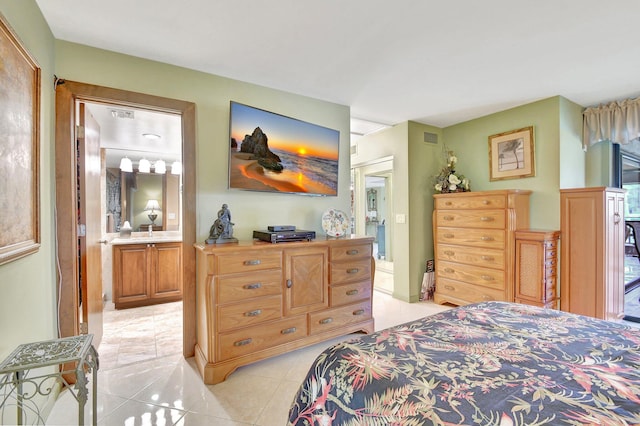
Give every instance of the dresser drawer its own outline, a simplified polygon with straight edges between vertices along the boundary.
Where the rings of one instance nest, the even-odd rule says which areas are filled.
[[[282,251],[276,251],[256,250],[254,251],[247,251],[242,253],[226,254],[221,254],[217,256],[217,274],[228,274],[253,271],[257,270],[278,269],[282,269]]]
[[[233,332],[219,334],[218,356],[220,360],[225,360],[244,355],[250,354],[257,351],[303,338],[307,336],[307,325],[306,316],[303,315],[274,322],[271,322],[267,325],[254,326]]]
[[[371,281],[362,281],[360,282],[335,286],[331,286],[330,293],[330,302],[332,307],[349,304],[361,300],[371,298]]]
[[[441,197],[436,197],[435,202],[435,206],[437,210],[446,209],[504,209],[507,205],[506,196],[499,194],[485,194],[487,195],[469,196]]]
[[[461,228],[437,227],[437,242],[440,244],[453,244],[496,249],[504,249],[505,245],[505,231],[496,229],[481,229]]]
[[[464,211],[460,212],[452,210],[440,210],[436,212],[436,222],[438,226],[455,227],[485,228],[503,229],[505,226],[505,210],[482,210]]]
[[[228,275],[217,278],[218,303],[225,303],[244,300],[250,298],[282,294],[282,274],[281,270],[271,270],[259,273],[251,274]]]
[[[494,269],[443,261],[436,262],[436,284],[442,278],[452,279],[495,289],[499,290],[503,290],[505,286],[504,270]]]
[[[442,244],[436,245],[436,259],[455,262],[501,269],[505,269],[505,256],[503,250],[479,248]]]
[[[372,254],[372,249],[371,244],[353,244],[355,245],[331,247],[330,252],[330,261],[346,261],[357,258],[371,258]]]
[[[371,305],[369,301],[358,303],[342,307],[309,314],[310,334],[316,334],[328,330],[342,327],[352,323],[364,321],[372,317],[371,309]]]
[[[282,314],[282,297],[278,295],[255,299],[245,302],[232,304],[224,306],[218,306],[217,312],[218,328],[219,332],[256,324],[270,320],[281,318]]]
[[[470,304],[470,303],[474,303],[497,300],[505,300],[505,295],[504,291],[478,286],[471,284],[443,278],[439,278],[436,283],[436,302],[439,303],[441,299],[446,300],[447,296],[451,296],[457,300],[463,300]]]
[[[365,259],[355,260],[351,262],[331,262],[330,267],[330,283],[331,285],[349,282],[368,280],[371,276],[371,261],[370,257]]]

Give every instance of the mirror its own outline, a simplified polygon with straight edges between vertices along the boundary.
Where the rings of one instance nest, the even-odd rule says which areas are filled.
[[[169,169],[163,174],[138,172],[135,168],[133,172],[123,172],[117,167],[106,167],[105,175],[106,181],[106,232],[118,232],[125,221],[129,222],[133,231],[147,231],[151,224],[154,231],[180,231],[180,175],[171,174]],[[156,200],[160,210],[150,211],[146,209],[150,200]],[[110,151],[106,149],[108,158]]]

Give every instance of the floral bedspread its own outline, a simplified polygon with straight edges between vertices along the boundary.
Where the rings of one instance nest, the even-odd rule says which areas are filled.
[[[640,330],[616,323],[525,305],[500,302],[487,302],[454,309],[332,346],[319,355],[309,371],[294,400],[289,413],[289,425],[473,425],[565,425],[594,424],[611,426],[640,424]]]

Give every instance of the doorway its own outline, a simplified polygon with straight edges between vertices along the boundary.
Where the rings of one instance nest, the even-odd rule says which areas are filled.
[[[77,117],[76,106],[77,102],[95,102],[106,104],[131,107],[179,115],[182,120],[182,160],[183,164],[181,210],[183,217],[181,234],[183,247],[191,247],[195,241],[195,105],[189,102],[57,79],[56,86],[56,229],[58,245],[59,284],[58,303],[58,317],[60,338],[84,333],[77,308],[82,297],[79,293],[78,238],[84,233],[78,223],[78,163],[75,142],[80,140],[76,127]],[[195,254],[193,250],[182,250],[183,274],[183,356],[188,357],[193,356],[196,338],[195,331]]]
[[[620,186],[626,190],[625,201],[625,258],[624,262],[625,304],[624,308],[625,320],[640,322],[640,199],[640,148],[637,141],[623,147],[614,143],[614,152],[618,158],[618,167],[620,179]]]
[[[364,164],[358,165],[352,169],[354,209],[353,215],[356,233],[373,237],[373,254],[376,266],[376,281],[373,285],[375,289],[392,295],[394,289],[393,276],[393,214],[392,190],[393,178],[393,160],[390,156]],[[384,276],[388,279],[377,279]]]

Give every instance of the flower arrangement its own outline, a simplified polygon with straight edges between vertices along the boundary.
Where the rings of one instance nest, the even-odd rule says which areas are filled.
[[[464,175],[456,173],[455,170],[457,158],[452,150],[445,148],[444,153],[446,164],[441,170],[439,174],[435,176],[434,188],[437,193],[464,192],[470,191],[470,181]]]

